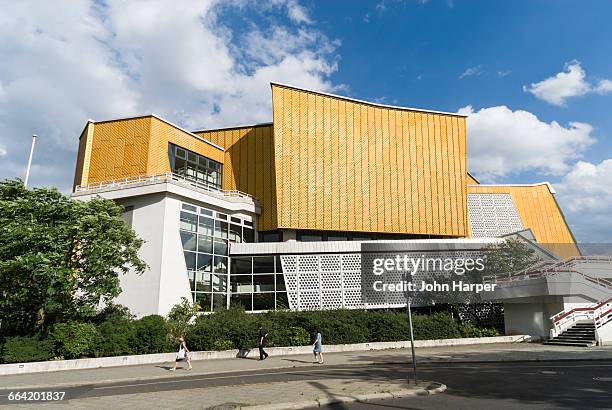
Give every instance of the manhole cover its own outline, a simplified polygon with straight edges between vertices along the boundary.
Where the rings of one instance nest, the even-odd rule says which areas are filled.
[[[599,381],[612,382],[612,377],[594,377],[593,379],[597,381]]]

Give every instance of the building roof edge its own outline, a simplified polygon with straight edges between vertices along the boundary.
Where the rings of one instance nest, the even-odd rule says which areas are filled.
[[[277,82],[270,82],[271,86],[276,86],[298,90],[339,99],[373,106],[383,108],[394,109],[401,110],[436,114],[447,115],[466,118],[467,115],[442,111],[431,110],[408,107],[397,106],[381,104],[372,102],[324,92],[300,87],[288,84]]]

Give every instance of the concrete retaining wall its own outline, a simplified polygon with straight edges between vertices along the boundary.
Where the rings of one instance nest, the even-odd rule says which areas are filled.
[[[66,370],[86,369],[171,362],[175,361],[176,353],[161,353],[159,354],[138,355],[96,358],[9,364],[0,365],[0,376],[5,375],[46,372]],[[428,340],[421,340],[415,341],[415,347],[437,347],[497,343],[515,343],[529,341],[530,337],[526,335],[513,336]],[[324,345],[324,353],[395,349],[410,348],[410,341],[400,341],[396,342],[384,342],[336,345]],[[192,352],[193,360],[209,360],[248,357],[258,357],[258,349],[250,350],[204,351]],[[312,346],[297,346],[295,347],[270,347],[265,349],[270,355],[281,356],[312,353]]]

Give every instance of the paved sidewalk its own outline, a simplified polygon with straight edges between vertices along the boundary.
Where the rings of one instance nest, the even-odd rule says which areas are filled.
[[[13,406],[17,409],[92,409],[113,408],[113,410],[128,409],[203,409],[226,410],[236,409],[255,410],[293,409],[313,407],[327,404],[386,399],[433,394],[444,391],[447,386],[423,382],[418,386],[408,385],[405,380],[386,382],[355,380],[324,380],[318,381],[297,381],[247,385],[239,385],[172,391],[160,391],[156,392],[85,398],[53,403],[22,404]]]
[[[313,355],[292,355],[294,356],[271,357],[264,361],[249,359],[225,359],[193,361],[194,369],[190,371],[180,369],[173,373],[168,371],[169,363],[67,371],[0,376],[0,389],[32,388],[88,385],[88,384],[176,377],[246,371],[313,366]],[[612,360],[612,347],[593,347],[589,348],[541,345],[537,344],[517,343],[519,344],[499,344],[425,348],[416,348],[417,359],[419,363],[440,362],[518,361],[575,360]],[[410,362],[410,352],[407,348],[393,350],[352,352],[325,354],[326,365],[362,364],[392,362]]]

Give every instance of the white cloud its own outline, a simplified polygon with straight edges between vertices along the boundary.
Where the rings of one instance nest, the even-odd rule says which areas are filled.
[[[604,79],[599,81],[597,85],[594,89],[595,92],[599,94],[606,94],[612,92],[612,80],[611,80]]]
[[[596,141],[591,135],[593,127],[587,123],[571,122],[565,127],[555,121],[548,123],[540,120],[532,113],[521,110],[513,111],[505,106],[490,107],[474,111],[471,106],[460,108],[459,113],[469,116],[467,123],[469,169],[483,181],[492,181],[497,178],[525,171],[531,171],[551,175],[561,175],[569,170],[571,161],[578,159],[583,151]]]
[[[586,242],[612,242],[612,193],[612,159],[608,159],[596,164],[580,161],[564,176],[560,183],[555,184],[558,194],[558,200],[567,217],[578,240]]]
[[[484,73],[481,66],[479,64],[478,66],[470,67],[465,70],[458,78],[461,79],[471,76],[478,76],[483,74]]]
[[[612,81],[604,79],[599,81],[598,85],[594,87],[586,80],[586,74],[579,61],[575,60],[569,63],[566,63],[564,71],[537,83],[533,83],[529,86],[523,86],[523,90],[532,94],[537,98],[557,106],[564,106],[567,98],[581,96],[591,92],[595,92],[601,94],[605,94],[612,91]]]
[[[222,14],[230,7],[240,7],[246,17],[253,11],[265,14],[272,10],[258,8],[258,2],[238,0],[232,2],[150,1],[145,8],[138,3],[113,0],[103,3],[92,1],[75,3],[14,2],[4,5],[0,18],[0,117],[0,143],[12,156],[2,156],[0,178],[22,176],[32,132],[40,136],[34,161],[41,167],[32,171],[33,184],[54,184],[66,187],[71,185],[79,133],[88,118],[102,119],[154,112],[190,129],[271,120],[270,81],[278,81],[326,91],[336,89],[328,78],[336,69],[335,50],[338,44],[326,37],[314,27],[303,24],[312,22],[307,11],[296,1],[280,1],[269,7],[285,7],[291,23],[282,22],[271,13],[256,24],[240,22],[242,30],[234,31]]]
[[[8,152],[7,152],[6,148],[4,148],[1,144],[0,147],[0,157],[5,156],[6,156]]]
[[[313,22],[309,14],[308,10],[304,7],[296,0],[270,0],[272,1],[268,4],[274,7],[282,7],[286,8],[287,15],[294,23],[303,24],[312,24]],[[253,5],[262,9],[267,7],[266,4],[259,1],[252,1]]]

